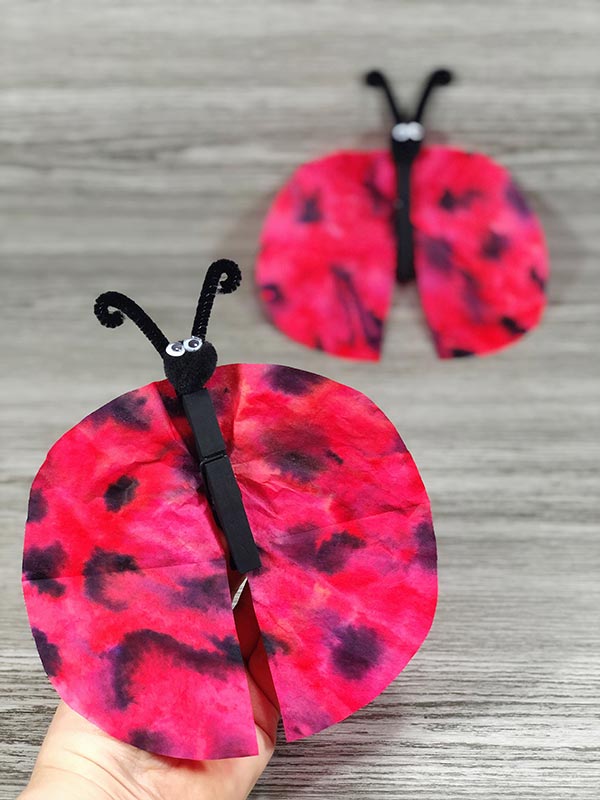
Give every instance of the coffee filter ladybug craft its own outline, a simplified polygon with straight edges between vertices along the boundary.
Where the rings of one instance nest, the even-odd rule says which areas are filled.
[[[394,120],[387,151],[341,151],[301,166],[276,197],[264,223],[255,279],[268,316],[281,331],[302,344],[344,357],[377,360],[380,356],[383,331],[396,283],[405,284],[415,278],[423,309],[438,355],[443,358],[489,353],[512,343],[539,322],[545,305],[545,290],[549,267],[542,226],[506,169],[487,156],[445,146],[425,144],[424,113],[434,89],[452,82],[451,72],[437,69],[428,77],[414,113],[409,114],[399,104],[387,79],[378,70],[366,74],[367,85],[383,89]]]
[[[287,740],[303,738],[338,722],[375,698],[402,670],[421,645],[431,627],[437,596],[436,549],[428,498],[417,468],[392,423],[365,395],[324,377],[289,367],[263,364],[233,364],[216,368],[217,354],[205,336],[215,294],[235,291],[242,277],[234,262],[220,260],[208,269],[190,337],[170,343],[151,318],[126,296],[112,291],[98,297],[94,311],[103,326],[118,327],[127,315],[147,337],[162,357],[167,378],[122,395],[85,418],[54,444],[32,485],[24,546],[23,585],[29,619],[44,668],[58,693],[72,708],[116,738],[162,755],[200,760],[257,754],[257,742],[245,660],[248,639],[256,629],[256,647],[268,661],[270,676],[261,688],[281,710]],[[232,597],[246,576],[245,600],[232,609]]]

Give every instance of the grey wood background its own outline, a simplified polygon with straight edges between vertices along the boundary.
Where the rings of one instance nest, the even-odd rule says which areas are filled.
[[[406,670],[380,698],[345,723],[303,742],[280,746],[254,798],[575,798],[597,798],[600,784],[600,541],[598,519],[600,269],[598,115],[600,9],[595,0],[503,0],[320,2],[148,0],[0,0],[0,253],[2,269],[2,446],[0,668],[0,800],[13,799],[27,778],[56,700],[37,659],[18,584],[27,489],[50,444],[83,415],[122,392],[161,376],[155,355],[132,325],[113,337],[100,329],[91,312],[91,300],[109,287],[130,293],[152,312],[171,336],[183,335],[206,264],[216,256],[231,256],[247,267],[242,295],[221,304],[211,329],[223,361],[272,361],[303,367],[351,384],[369,394],[394,420],[420,466],[434,506],[440,553],[440,606],[430,638]],[[435,358],[423,325],[414,288],[398,292],[381,365],[356,365],[306,350],[284,338],[263,320],[252,292],[251,270],[260,223],[273,192],[295,165],[334,148],[384,143],[380,99],[359,84],[362,69],[384,66],[408,92],[434,64],[454,67],[461,81],[438,95],[431,121],[455,142],[488,152],[512,168],[543,218],[554,264],[545,324],[515,347],[490,358],[443,363]]]

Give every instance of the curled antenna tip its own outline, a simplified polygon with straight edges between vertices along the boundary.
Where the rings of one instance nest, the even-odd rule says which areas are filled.
[[[380,70],[375,69],[369,71],[365,74],[364,79],[365,83],[369,86],[376,87],[381,87],[384,83],[384,76]]]
[[[207,270],[200,295],[192,328],[192,336],[197,336],[204,340],[206,336],[208,323],[215,299],[217,293],[229,294],[235,291],[241,283],[241,271],[236,263],[228,259],[220,259],[213,262]]]
[[[168,341],[156,324],[133,300],[120,292],[110,291],[102,294],[97,298],[94,307],[94,313],[101,324],[108,328],[115,328],[123,324],[124,316],[128,317],[142,332],[162,357]],[[110,311],[110,307],[115,310]]]
[[[454,77],[453,73],[448,69],[436,69],[432,76],[436,84],[441,86],[450,84],[453,81]]]
[[[241,270],[236,263],[228,259],[219,259],[211,264],[210,270],[221,270],[221,276],[218,287],[218,291],[223,294],[232,293],[240,286],[242,278]]]
[[[110,293],[104,293],[97,298],[94,305],[94,313],[100,323],[107,328],[115,328],[123,324],[124,320],[124,315],[118,310],[109,310],[110,301],[109,298]]]

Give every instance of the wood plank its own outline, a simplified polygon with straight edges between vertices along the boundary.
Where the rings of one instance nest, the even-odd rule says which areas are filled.
[[[155,355],[131,325],[114,337],[99,328],[91,313],[92,298],[109,287],[133,294],[174,337],[210,259],[231,256],[247,268],[241,296],[221,305],[210,330],[223,361],[273,361],[318,371],[367,392],[395,422],[422,470],[434,507],[440,551],[440,606],[431,636],[410,666],[377,701],[344,723],[306,741],[280,745],[253,798],[521,798],[596,798],[600,781],[598,459],[600,233],[597,222],[600,178],[598,102],[600,12],[594,0],[486,3],[474,0],[355,3],[343,0],[238,3],[140,0],[129,2],[3,0],[0,39],[0,242],[3,308],[1,319],[5,379],[1,402],[0,608],[0,800],[10,800],[25,783],[57,698],[44,676],[28,628],[18,581],[28,485],[51,443],[85,414],[118,394],[161,375]],[[461,80],[438,96],[430,118],[435,137],[487,152],[510,167],[531,197],[546,226],[554,266],[545,324],[512,349],[488,358],[447,363],[436,360],[423,326],[414,287],[397,293],[381,365],[345,363],[297,346],[272,329],[261,316],[251,285],[251,268],[262,218],[275,189],[297,164],[333,149],[382,145],[384,120],[379,99],[360,85],[361,71],[381,64],[411,93],[428,66],[451,65]]]

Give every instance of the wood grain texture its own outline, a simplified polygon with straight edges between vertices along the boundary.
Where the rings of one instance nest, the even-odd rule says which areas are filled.
[[[219,254],[237,259],[247,268],[242,296],[220,305],[211,330],[223,361],[274,361],[310,369],[351,384],[370,395],[396,423],[422,470],[434,507],[440,551],[440,606],[431,636],[407,669],[378,700],[346,722],[306,741],[280,747],[253,798],[544,798],[550,800],[597,798],[600,781],[600,540],[598,525],[600,269],[598,115],[600,13],[596,0],[454,0],[282,2],[50,0],[0,0],[0,238],[3,358],[0,535],[0,800],[12,799],[24,784],[57,700],[41,668],[28,627],[18,580],[28,485],[52,442],[90,410],[159,374],[155,355],[131,325],[114,337],[98,328],[89,304],[108,287],[133,294],[175,337],[208,262]],[[381,103],[357,79],[363,69],[381,65],[410,90],[432,64],[453,66],[461,80],[439,96],[430,120],[455,142],[487,152],[513,170],[544,219],[554,268],[548,313],[542,327],[512,349],[485,359],[438,362],[427,339],[413,287],[397,293],[381,365],[356,365],[306,350],[282,337],[262,319],[249,279],[260,223],[273,192],[295,165],[334,148],[383,143]]]

